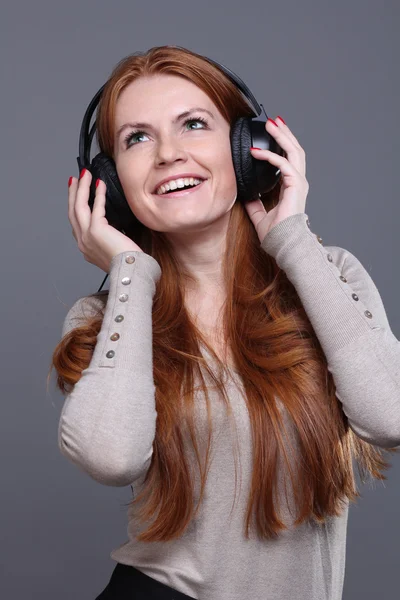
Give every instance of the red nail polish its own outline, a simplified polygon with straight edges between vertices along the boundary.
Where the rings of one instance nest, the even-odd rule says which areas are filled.
[[[282,117],[281,116],[277,116],[277,118],[279,118],[286,126],[286,123]]]
[[[86,171],[86,168],[83,168],[80,174],[80,179],[83,177]]]
[[[96,188],[97,188],[100,182],[100,181],[99,177],[96,181]]]
[[[272,119],[270,118],[267,119],[272,122],[274,125],[278,127],[277,123]]]
[[[249,149],[254,150],[261,150],[261,148],[256,147],[252,147]]]
[[[73,177],[71,176],[68,181],[68,187],[70,187],[72,183],[73,179]]]

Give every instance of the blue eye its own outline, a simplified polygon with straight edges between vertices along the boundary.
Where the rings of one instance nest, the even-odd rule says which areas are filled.
[[[136,136],[139,137],[144,134],[145,136],[145,132],[141,130],[137,130],[135,131],[131,131],[124,139],[125,143],[125,147],[128,148],[133,145],[136,145],[136,141],[135,143],[130,143]],[[204,128],[208,128],[208,123],[206,119],[202,117],[198,117],[196,118],[192,118],[185,120],[183,124],[185,125],[192,122],[199,122],[203,124]],[[196,129],[192,129],[193,131],[197,129],[199,128],[196,128]]]

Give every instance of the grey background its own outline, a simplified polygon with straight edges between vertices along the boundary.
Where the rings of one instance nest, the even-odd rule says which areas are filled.
[[[126,508],[131,488],[108,488],[93,481],[60,454],[57,445],[57,429],[62,400],[53,383],[46,393],[46,377],[52,352],[60,338],[63,319],[69,307],[79,297],[98,290],[105,274],[85,261],[77,247],[67,215],[67,177],[77,174],[78,133],[85,108],[119,59],[132,52],[164,44],[178,44],[222,62],[243,78],[271,117],[281,114],[306,150],[309,189],[306,212],[324,244],[342,246],[356,255],[372,276],[382,296],[392,330],[400,338],[398,262],[400,247],[398,231],[400,216],[398,176],[399,168],[399,2],[320,2],[219,2],[71,2],[3,2],[0,26],[1,62],[1,249],[2,282],[1,291],[2,329],[1,366],[2,396],[0,422],[1,458],[0,597],[10,599],[94,599],[107,584],[115,564],[109,557],[110,550],[126,540]],[[350,508],[344,600],[398,597],[400,461],[395,455],[386,482],[362,487],[362,499]]]

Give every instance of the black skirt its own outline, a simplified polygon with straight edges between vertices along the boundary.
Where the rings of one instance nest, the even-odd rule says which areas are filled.
[[[152,578],[133,567],[118,562],[112,574],[109,582],[106,587],[95,600],[194,600],[193,598],[178,591]]]

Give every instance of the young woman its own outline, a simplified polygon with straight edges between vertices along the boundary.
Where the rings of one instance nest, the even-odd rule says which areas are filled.
[[[139,239],[112,228],[105,217],[106,184],[98,180],[93,211],[87,206],[92,176],[89,169],[70,179],[68,203],[73,234],[85,259],[110,274],[110,289],[78,299],[66,315],[61,340],[52,356],[59,387],[66,396],[60,419],[59,438],[60,451],[97,482],[113,486],[131,485],[134,497],[128,511],[128,540],[110,553],[117,564],[99,600],[143,598],[218,600],[267,599],[338,600],[342,597],[348,506],[358,498],[353,459],[361,476],[385,480],[386,457],[400,442],[400,344],[391,331],[379,292],[358,258],[343,248],[325,245],[312,228],[305,210],[308,188],[305,151],[283,118],[269,119],[265,127],[285,152],[283,156],[268,150],[249,149],[255,160],[268,161],[282,171],[275,189],[244,204],[237,197],[237,183],[232,162],[230,127],[236,118],[252,114],[240,91],[221,70],[192,51],[164,46],[124,58],[115,68],[105,87],[96,116],[99,149],[113,159],[128,205],[142,226]]]

